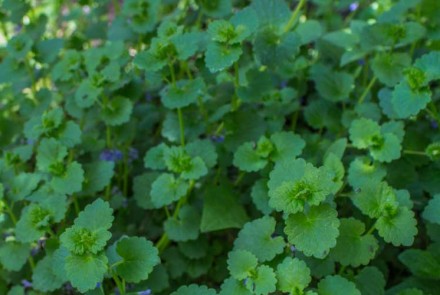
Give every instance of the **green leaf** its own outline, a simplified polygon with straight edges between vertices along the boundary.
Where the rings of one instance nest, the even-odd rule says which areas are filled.
[[[252,295],[251,291],[250,291],[246,288],[242,282],[230,277],[225,280],[221,286],[221,289],[219,295],[227,295],[231,294],[238,295]]]
[[[256,0],[252,2],[250,7],[256,12],[259,23],[261,28],[268,26],[278,27],[287,23],[290,17],[291,11],[290,13],[289,7],[286,3],[286,1],[280,0]]]
[[[166,108],[172,109],[181,108],[185,107],[197,102],[198,97],[202,95],[205,85],[201,77],[193,80],[180,80],[175,83],[175,85],[171,84],[166,87],[160,92],[161,100],[163,104]]]
[[[185,196],[189,188],[189,183],[179,178],[176,179],[172,174],[163,173],[151,184],[151,199],[152,203],[156,208],[160,208],[164,206],[168,205],[176,201]]]
[[[244,207],[239,203],[238,196],[232,189],[230,186],[223,184],[219,185],[211,185],[207,187],[203,195],[204,202],[200,228],[201,232],[208,232],[226,229],[229,228],[241,228],[248,219]]]
[[[397,198],[393,188],[389,186],[386,182],[372,183],[372,182],[367,185],[361,188],[361,190],[353,199],[353,203],[365,214],[372,218],[378,218],[382,216],[386,211],[390,210],[394,210],[398,205]]]
[[[381,130],[379,125],[373,120],[364,118],[360,118],[352,121],[349,131],[350,139],[355,147],[360,149],[364,149],[368,148],[372,145],[373,139],[381,136]]]
[[[432,223],[440,224],[440,194],[435,194],[429,201],[422,214],[423,218],[431,222]]]
[[[107,125],[112,126],[117,126],[125,123],[129,121],[133,108],[133,104],[128,98],[122,97],[113,98],[101,108],[101,112],[100,114],[102,119]]]
[[[205,63],[209,70],[213,73],[224,70],[228,68],[238,61],[242,53],[241,45],[232,45],[216,43],[213,42],[208,44],[207,49],[205,55]]]
[[[361,294],[366,295],[385,295],[385,288],[386,282],[384,276],[380,270],[375,267],[369,266],[364,268],[359,272],[355,278],[355,282],[357,287],[361,292]]]
[[[158,19],[160,8],[160,0],[153,0],[146,2],[139,0],[128,0],[124,1],[122,9],[122,15],[131,20],[129,23],[130,28],[137,33],[142,34],[152,31]]]
[[[318,284],[318,291],[320,295],[333,295],[337,294],[356,295],[361,295],[360,291],[356,288],[355,284],[342,277],[338,275],[334,275],[332,276],[328,276],[322,280]]]
[[[81,138],[82,132],[80,126],[76,123],[72,121],[67,121],[66,123],[62,125],[60,129],[59,128],[56,136],[59,141],[64,145],[67,147],[73,147],[78,144],[81,143]]]
[[[392,87],[399,83],[403,77],[403,73],[404,69],[408,67],[411,63],[411,59],[409,55],[405,53],[384,53],[380,54],[377,54],[373,60],[371,66],[375,76],[379,79],[378,80],[387,86]]]
[[[278,287],[279,290],[285,292],[290,292],[294,294],[299,294],[310,284],[311,280],[311,275],[310,270],[307,266],[305,262],[297,258],[286,257],[282,263],[278,264],[276,274],[277,275]]]
[[[281,30],[276,30],[272,27],[269,27],[262,30],[257,33],[253,44],[255,58],[258,63],[270,67],[274,67],[281,66],[289,62],[293,62],[301,44],[301,37],[295,32],[282,33]]]
[[[381,162],[390,162],[394,160],[399,159],[401,155],[401,148],[400,141],[398,137],[391,133],[385,133],[379,143],[374,145],[370,147],[370,153],[373,158],[374,159]]]
[[[287,213],[294,213],[303,211],[306,204],[313,206],[319,205],[332,191],[333,182],[330,174],[325,168],[317,168],[309,163],[305,164],[304,160],[300,159],[296,160],[288,160],[281,162],[275,166],[274,170],[270,174],[270,179],[268,183],[269,189],[269,205],[277,211],[283,211]]]
[[[344,218],[339,220],[341,224],[339,228],[340,234],[337,239],[336,247],[331,250],[330,255],[335,261],[340,263],[345,266],[349,265],[355,267],[362,265],[367,265],[374,257],[379,247],[378,243],[374,236],[370,234],[364,234],[365,230],[364,224],[360,221],[353,218]]]
[[[440,142],[433,142],[426,147],[425,152],[428,157],[433,161],[437,161],[440,160]]]
[[[278,254],[282,253],[285,246],[284,238],[280,237],[271,238],[275,230],[276,221],[273,217],[265,216],[254,220],[245,224],[239,233],[234,243],[234,248],[237,249],[247,250],[256,256],[260,262],[269,261],[273,259]]]
[[[415,275],[421,278],[431,279],[436,280],[440,279],[440,258],[433,253],[427,250],[413,249],[406,250],[398,256],[399,260]]]
[[[228,269],[232,277],[238,280],[242,280],[252,275],[257,266],[258,262],[257,258],[251,252],[244,250],[235,250],[228,253]]]
[[[293,244],[297,249],[301,251],[307,256],[313,256],[319,258],[323,258],[328,254],[330,249],[336,245],[336,239],[339,234],[339,228],[340,222],[337,217],[337,211],[326,204],[324,204],[319,206],[311,207],[307,213],[298,213],[289,215],[286,221],[286,226],[284,230],[287,236],[289,242]]]
[[[149,149],[144,158],[144,167],[149,168],[157,170],[165,169],[166,165],[164,159],[164,154],[165,152],[168,148],[166,144],[162,143],[158,145]]]
[[[347,178],[350,185],[354,188],[359,188],[367,186],[371,183],[377,183],[381,181],[386,175],[386,171],[384,167],[378,162],[373,161],[367,157],[356,157],[351,163],[348,172],[348,176]]]
[[[252,188],[251,195],[252,200],[257,209],[266,215],[269,215],[273,210],[269,205],[269,198],[268,193],[267,180],[265,179],[259,179],[253,186]]]
[[[346,72],[341,72],[335,71],[328,67],[323,65],[318,64],[312,67],[310,72],[312,80],[315,82],[316,88],[318,92],[323,98],[333,102],[343,101],[347,101],[350,93],[354,87],[354,77]]]
[[[276,162],[295,158],[301,154],[306,144],[304,140],[298,135],[292,132],[288,132],[282,131],[284,132],[278,132],[271,135],[270,139],[272,143],[273,143],[275,147],[275,151],[273,155],[271,155],[271,159]]]
[[[43,139],[40,144],[37,150],[37,157],[36,155],[37,165],[38,169],[42,171],[49,172],[51,171],[51,166],[58,163],[62,162],[67,155],[67,148],[59,142],[52,138],[47,139]]]
[[[95,101],[96,102],[103,91],[103,89],[102,88],[97,86],[92,80],[93,79],[86,79],[88,80],[83,80],[77,89],[75,93],[75,101],[78,107],[83,108],[88,108],[94,105]]]
[[[86,291],[94,289],[96,286],[97,282],[102,282],[104,275],[107,271],[107,265],[108,261],[106,256],[103,254],[99,254],[95,255],[91,254],[85,255],[75,255],[71,254],[66,257],[65,268],[67,276],[73,287],[77,288],[80,292],[85,293]]]
[[[277,282],[275,273],[272,268],[266,265],[260,265],[256,270],[256,274],[251,279],[246,282],[247,288],[253,290],[254,294],[261,295],[266,295],[276,291],[276,284]]]
[[[25,244],[14,241],[7,241],[2,243],[0,246],[0,262],[5,269],[11,271],[19,271],[23,266],[26,262],[30,254],[30,248],[29,244]]]
[[[193,207],[188,205],[181,207],[177,218],[171,217],[166,220],[164,224],[164,231],[169,235],[170,240],[177,241],[182,241],[195,240],[199,236],[200,218],[199,212]]]
[[[418,232],[417,227],[417,221],[414,217],[414,212],[406,207],[400,207],[396,212],[392,212],[391,216],[384,216],[380,217],[377,221],[376,227],[380,236],[383,237],[386,242],[391,243],[395,246],[412,246],[415,237]]]
[[[21,242],[26,243],[32,242],[37,240],[44,235],[45,232],[49,227],[51,219],[51,212],[48,210],[36,204],[31,204],[24,209],[16,225],[16,236],[17,240]]]
[[[63,194],[72,194],[81,191],[84,178],[84,171],[79,163],[73,161],[72,163],[68,164],[68,166],[64,168],[65,170],[59,175],[54,175],[50,183],[51,187],[57,192]]]
[[[440,72],[439,68],[440,66],[440,51],[430,51],[429,53],[425,54],[416,60],[414,66],[420,69],[425,74],[428,81],[436,80],[440,79]]]
[[[148,278],[153,269],[160,261],[158,254],[158,251],[154,246],[152,242],[140,237],[131,237],[127,238],[123,238],[116,243],[116,251],[119,257],[119,261],[117,261],[116,271],[118,275],[128,282],[137,283]]]
[[[192,285],[186,286],[182,286],[172,293],[170,294],[173,295],[215,295],[217,294],[215,290],[207,287],[205,286],[201,286],[193,284]]]
[[[33,288],[40,291],[45,292],[51,292],[61,287],[65,280],[60,279],[55,273],[55,269],[53,267],[53,259],[51,255],[47,255],[42,259],[38,262],[33,272],[32,277]]]
[[[409,85],[406,81],[402,81],[395,87],[392,95],[391,102],[394,109],[399,118],[407,118],[411,116],[417,115],[421,110],[425,109],[427,105],[431,100],[431,93],[429,89],[425,89],[415,90],[411,89]]]
[[[104,229],[98,229],[92,230],[82,227],[76,226],[72,226],[74,227],[67,228],[64,232],[60,237],[60,241],[62,246],[66,248],[75,255],[80,255],[96,254],[101,252],[111,237],[111,233]]]
[[[77,218],[75,219],[74,224],[75,226],[79,226],[84,228],[92,230],[105,229],[109,229],[112,225],[114,219],[113,214],[113,210],[110,206],[109,203],[98,198],[92,203],[86,206],[84,210],[80,212]]]
[[[233,164],[241,170],[248,172],[255,172],[260,170],[264,168],[268,162],[268,160],[264,158],[260,157],[258,153],[255,148],[256,148],[255,143],[250,142],[246,142],[239,147],[234,154]]]
[[[185,149],[189,156],[193,157],[191,158],[199,157],[202,159],[205,164],[207,168],[213,168],[217,163],[217,155],[216,148],[212,142],[213,141],[205,140],[196,140],[189,143],[185,146]]]
[[[150,195],[152,185],[155,180],[159,177],[158,173],[153,172],[151,173],[145,173],[141,175],[134,177],[133,184],[133,196],[136,201],[137,205],[141,208],[146,209],[153,209],[154,207],[151,198],[151,193]]]
[[[98,162],[89,163],[84,165],[84,181],[83,186],[82,193],[87,194],[92,194],[103,190],[110,182],[114,174],[115,163],[110,161],[96,161]]]
[[[200,5],[203,12],[205,14],[211,17],[217,18],[224,17],[229,14],[230,14],[232,9],[232,5],[231,0],[197,0],[196,2]]]
[[[22,172],[14,177],[10,182],[10,187],[8,197],[13,201],[19,201],[24,199],[32,193],[38,186],[42,179],[40,175],[35,173],[28,173]]]

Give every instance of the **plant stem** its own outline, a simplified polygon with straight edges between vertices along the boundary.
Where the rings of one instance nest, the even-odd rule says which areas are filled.
[[[285,33],[292,29],[295,24],[297,18],[302,8],[306,2],[306,0],[300,0],[300,1],[293,12],[292,13],[290,18],[288,22],[285,26],[283,32]]]
[[[375,222],[374,222],[370,229],[364,234],[367,235],[372,234],[376,227],[376,225],[377,221]]]
[[[361,104],[364,100],[369,92],[374,85],[377,79],[375,75],[370,81],[369,83],[360,97],[358,101],[358,104]]]
[[[403,150],[403,153],[406,154],[414,155],[423,156],[427,156],[425,152],[421,151],[407,150]]]
[[[176,78],[175,71],[174,67],[172,63],[170,63],[168,64],[169,68],[171,77],[172,84],[174,88],[176,85]]]
[[[180,133],[180,140],[181,146],[185,147],[185,137],[184,124],[182,112],[181,108],[179,108],[177,109],[179,125]]]
[[[245,174],[245,172],[244,171],[240,171],[239,175],[235,181],[233,185],[236,186],[241,182]]]

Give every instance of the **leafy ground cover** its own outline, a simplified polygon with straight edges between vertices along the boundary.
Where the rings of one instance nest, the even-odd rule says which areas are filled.
[[[0,259],[0,293],[11,295],[29,294],[258,295],[274,294],[309,295],[435,295],[440,293],[440,111],[440,2],[436,0],[296,0],[162,0],[82,0],[76,1],[0,0]]]

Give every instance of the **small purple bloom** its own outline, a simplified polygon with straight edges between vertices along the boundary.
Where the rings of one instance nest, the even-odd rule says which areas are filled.
[[[138,150],[134,148],[130,148],[128,152],[128,156],[130,161],[133,161],[139,158],[139,154]]]
[[[433,120],[431,122],[431,128],[435,129],[439,129],[437,128],[439,127],[437,122]]]
[[[281,80],[280,87],[281,89],[286,88],[288,84],[288,81],[287,80],[283,80],[282,82]]]
[[[213,135],[212,137],[211,135],[211,140],[214,142],[218,143],[222,143],[224,141],[225,137],[222,135]]]
[[[349,5],[349,10],[352,12],[358,9],[359,5],[359,4],[358,2],[354,2]]]
[[[145,98],[147,102],[151,102],[153,98],[154,97],[150,94],[152,93],[147,92],[145,95]]]
[[[297,251],[296,250],[296,247],[292,245],[290,247],[290,251],[293,252]]]
[[[365,65],[365,60],[364,59],[360,59],[359,61],[358,59],[358,65],[362,65],[361,66]]]
[[[32,283],[29,281],[25,279],[24,278],[21,282],[23,286],[25,289],[28,288],[32,288]]]
[[[138,295],[148,295],[152,294],[152,293],[151,289],[146,289],[148,290],[138,292]]]
[[[31,254],[32,256],[36,256],[40,251],[40,249],[38,246],[31,249]]]
[[[35,144],[35,140],[29,139],[26,141],[27,145],[34,145]]]
[[[244,286],[246,286],[248,278],[245,278],[242,282]]]
[[[108,150],[108,149],[101,152],[100,157],[101,160],[115,162],[119,161],[123,159],[123,155],[121,151],[117,149],[112,149]]]
[[[99,281],[96,285],[96,288],[101,288],[102,283],[100,282]]]

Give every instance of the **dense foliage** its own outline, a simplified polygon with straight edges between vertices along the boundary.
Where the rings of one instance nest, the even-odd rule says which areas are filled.
[[[0,294],[118,294],[229,295],[301,294],[338,295],[439,295],[440,275],[440,0],[299,0],[123,0],[0,0],[0,231]]]

